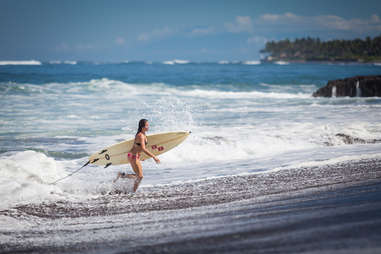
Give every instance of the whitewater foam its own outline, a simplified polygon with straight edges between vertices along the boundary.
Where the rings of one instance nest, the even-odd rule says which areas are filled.
[[[77,63],[77,61],[67,61],[69,60],[62,62],[65,64],[76,65]]]
[[[34,60],[30,60],[28,61],[0,61],[0,65],[40,65],[43,64],[39,61]]]
[[[244,61],[243,64],[246,65],[257,65],[261,64],[261,61],[257,60],[252,60],[254,61]]]
[[[289,63],[290,62],[282,61],[275,61],[274,63],[278,65],[288,65]]]
[[[119,186],[111,184],[115,177],[118,169],[116,168],[106,171],[101,167],[88,166],[78,173],[57,183],[54,181],[64,178],[71,172],[81,167],[81,164],[88,159],[86,158],[71,160],[58,161],[39,152],[31,151],[26,151],[22,152],[16,152],[12,154],[6,154],[0,157],[0,197],[2,201],[0,205],[0,210],[9,208],[18,205],[63,200],[82,200],[88,198],[95,197],[103,193],[111,191]],[[95,175],[89,174],[89,171],[92,171]],[[126,190],[130,187],[125,186]]]
[[[186,64],[191,63],[187,60],[183,60],[176,59],[172,60],[164,61],[163,64],[171,65],[176,64]]]
[[[266,85],[273,89],[267,92],[263,91],[249,91],[245,92],[233,91],[224,91],[212,89],[206,89],[199,86],[192,86],[193,89],[182,89],[174,88],[163,83],[139,84],[128,83],[121,81],[104,78],[100,79],[95,79],[85,82],[53,83],[47,84],[43,87],[31,84],[12,84],[13,90],[16,86],[21,89],[31,91],[29,92],[47,93],[51,94],[52,91],[61,94],[60,90],[67,89],[66,92],[72,93],[75,96],[80,98],[82,95],[78,93],[87,91],[102,92],[103,96],[108,94],[113,97],[128,98],[141,95],[160,95],[192,97],[210,98],[221,99],[225,98],[238,99],[263,98],[286,99],[290,99],[297,98],[301,99],[312,98],[310,93],[311,89],[301,87],[301,92],[296,92],[295,86],[278,86]]]
[[[310,94],[300,93],[295,94],[289,93],[263,92],[256,91],[244,92],[223,91],[213,90],[208,90],[194,89],[189,91],[183,90],[185,91],[175,91],[173,92],[183,96],[201,97],[222,99],[223,98],[240,99],[247,98],[245,99],[256,98],[267,98],[282,99],[305,98],[309,98],[313,97]]]
[[[287,169],[303,168],[314,167],[321,167],[331,165],[333,165],[346,162],[355,161],[374,159],[381,159],[381,153],[373,153],[371,154],[347,155],[327,159],[323,160],[309,160],[282,167],[274,168],[266,172],[274,172]]]
[[[53,159],[48,157],[44,154],[32,151],[27,151],[23,152],[18,152],[12,155],[0,157],[0,197],[2,201],[0,205],[0,209],[4,209],[17,204],[40,202],[47,200],[55,200],[63,195],[63,193],[61,189],[56,186],[47,184],[59,177],[65,175],[65,171],[63,165]]]

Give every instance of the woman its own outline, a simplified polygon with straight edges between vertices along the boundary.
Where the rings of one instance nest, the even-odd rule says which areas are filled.
[[[136,134],[133,146],[127,155],[129,163],[130,163],[135,174],[127,174],[119,172],[114,182],[118,180],[120,177],[125,178],[135,179],[134,188],[133,190],[135,193],[140,183],[143,178],[143,174],[140,159],[140,153],[143,152],[154,159],[156,163],[160,163],[160,160],[146,148],[147,142],[146,133],[149,129],[149,125],[148,120],[142,118],[139,122],[138,130]]]

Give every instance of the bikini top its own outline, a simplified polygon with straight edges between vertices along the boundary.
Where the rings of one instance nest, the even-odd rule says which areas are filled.
[[[149,144],[148,143],[147,139],[145,139],[145,145]],[[135,143],[136,145],[141,146],[141,143]]]
[[[136,145],[141,146],[141,143],[135,143]],[[145,139],[145,145],[149,144],[148,143]]]

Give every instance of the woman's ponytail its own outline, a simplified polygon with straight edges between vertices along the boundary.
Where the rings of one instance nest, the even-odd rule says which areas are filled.
[[[140,133],[145,126],[146,122],[148,122],[148,120],[146,119],[141,119],[139,122],[138,126],[138,130],[136,134],[136,135]]]

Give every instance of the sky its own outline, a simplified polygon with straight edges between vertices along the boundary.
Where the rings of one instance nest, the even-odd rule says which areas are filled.
[[[381,35],[381,0],[313,0],[263,0],[240,1],[188,0],[151,0],[128,1],[110,0],[105,1],[91,0],[0,0],[0,61],[14,60],[65,61],[102,61],[109,62],[138,60],[147,61],[161,61],[177,59],[193,61],[256,60],[261,57],[259,52],[267,41],[305,37],[318,37],[323,40],[373,37]]]

